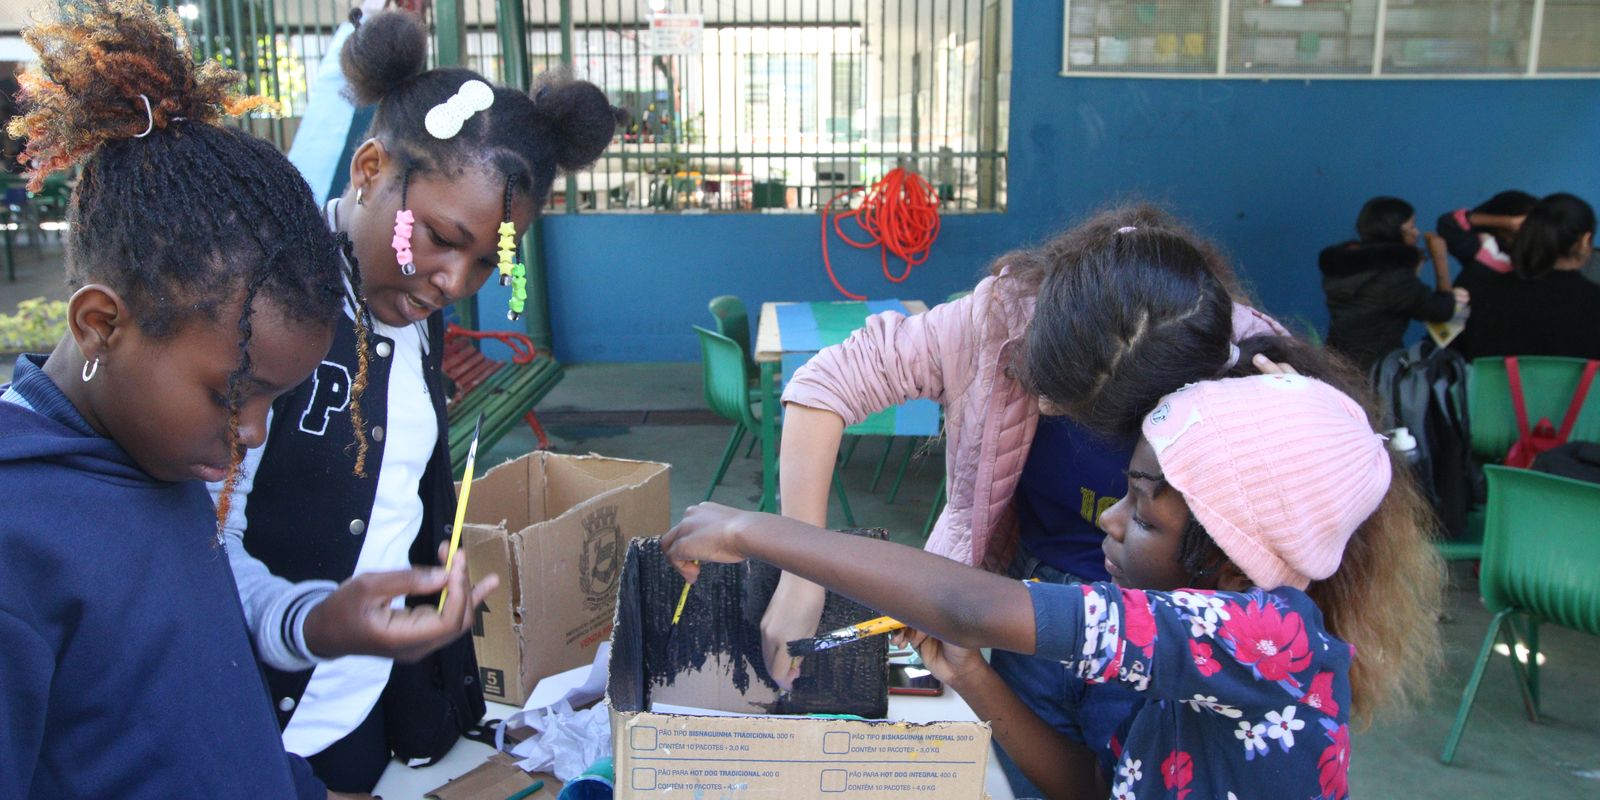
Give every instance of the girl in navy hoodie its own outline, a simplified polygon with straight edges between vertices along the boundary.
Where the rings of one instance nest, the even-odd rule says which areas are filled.
[[[284,753],[218,532],[226,510],[213,507],[203,482],[227,478],[245,448],[261,443],[269,404],[309,375],[328,351],[343,295],[337,246],[294,169],[271,145],[220,123],[260,102],[232,93],[241,77],[215,62],[195,64],[180,21],[137,0],[82,0],[24,33],[42,60],[40,69],[23,77],[25,113],[9,129],[29,141],[22,158],[36,187],[48,173],[82,164],[70,218],[68,332],[48,356],[22,356],[0,402],[0,640],[0,798],[327,797],[303,761]],[[450,594],[468,595],[465,570],[456,570]]]

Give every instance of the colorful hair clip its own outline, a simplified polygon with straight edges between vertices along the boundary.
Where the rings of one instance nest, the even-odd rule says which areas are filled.
[[[409,276],[416,273],[411,246],[411,238],[414,221],[413,212],[408,209],[402,209],[396,212],[392,245],[395,251],[400,270],[403,275]]]
[[[499,234],[498,251],[498,267],[501,274],[501,285],[510,285],[511,295],[508,304],[508,320],[516,321],[523,313],[527,296],[525,265],[516,259],[517,244],[515,226],[511,216],[511,210],[516,182],[521,175],[514,173],[507,176],[503,198],[503,217],[498,229]]]
[[[401,274],[409,277],[416,273],[411,243],[414,220],[413,212],[406,207],[409,171],[402,176],[401,207],[395,214],[394,233],[391,244],[395,251]]]
[[[525,308],[525,302],[527,298],[526,277],[526,266],[520,261],[514,264],[512,270],[512,292],[509,302],[508,319],[513,321],[518,320]]]
[[[511,284],[513,277],[513,269],[517,247],[515,239],[515,224],[508,220],[502,222],[498,229],[499,234],[498,251],[498,267],[500,274],[500,285],[505,286]]]

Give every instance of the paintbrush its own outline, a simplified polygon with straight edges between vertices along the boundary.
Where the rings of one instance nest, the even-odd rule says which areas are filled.
[[[839,629],[812,638],[789,641],[786,650],[791,657],[801,657],[831,649],[866,638],[903,629],[905,625],[892,617],[884,616]]]
[[[450,543],[444,567],[447,575],[453,563],[453,559],[459,548],[461,532],[473,480],[476,450],[479,442],[484,415],[481,411],[476,422],[473,437],[469,446],[461,487],[460,495],[453,523]],[[448,582],[441,592],[438,608],[442,614],[448,592]]]

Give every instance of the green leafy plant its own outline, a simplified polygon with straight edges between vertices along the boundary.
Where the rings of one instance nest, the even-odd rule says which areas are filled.
[[[48,301],[41,297],[19,302],[15,315],[0,314],[0,351],[49,351],[67,331],[67,303],[63,301]]]

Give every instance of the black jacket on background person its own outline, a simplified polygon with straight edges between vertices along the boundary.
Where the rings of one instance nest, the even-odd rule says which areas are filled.
[[[1443,322],[1451,318],[1456,310],[1453,293],[1437,291],[1417,278],[1416,269],[1423,255],[1417,248],[1399,243],[1365,243],[1352,241],[1325,248],[1318,258],[1330,319],[1327,345],[1366,370],[1386,353],[1403,346],[1404,334],[1411,321]]]
[[[1450,345],[1468,359],[1497,356],[1547,355],[1600,359],[1600,287],[1577,271],[1556,270],[1530,281],[1513,274],[1486,274],[1472,286],[1472,313],[1462,334]]]

